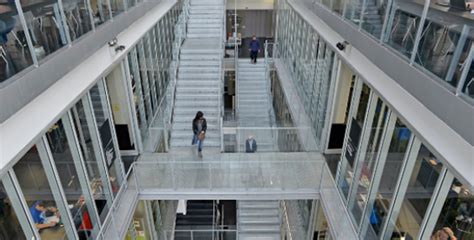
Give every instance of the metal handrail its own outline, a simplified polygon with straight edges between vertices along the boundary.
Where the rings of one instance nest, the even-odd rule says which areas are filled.
[[[175,60],[171,70],[173,76],[171,84],[169,87],[171,87],[171,98],[170,111],[167,124],[168,124],[167,128],[170,129],[174,118],[174,112],[176,100],[177,82],[179,66],[181,50],[181,46],[183,42],[186,38],[187,28],[187,24],[189,16],[190,0],[184,0],[183,10],[179,17],[176,25],[175,30],[177,30],[176,39],[174,43],[173,56]]]
[[[222,127],[223,123],[224,109],[223,98],[224,78],[225,74],[223,61],[224,61],[225,50],[226,34],[225,28],[226,26],[226,6],[227,0],[223,0],[223,23],[221,29],[221,34],[222,38],[220,42],[221,51],[221,57],[219,63],[219,68],[220,78],[218,94],[218,100],[219,114],[218,118],[220,130],[220,147],[222,153],[224,150],[224,139]]]
[[[125,191],[128,190],[129,185],[128,182],[128,178],[133,174],[135,178],[136,188],[137,192],[136,197],[138,197],[139,188],[138,187],[138,182],[136,178],[135,169],[136,162],[132,163],[126,174],[123,182],[114,200],[113,201],[108,213],[107,214],[104,220],[102,227],[97,235],[97,239],[105,239],[105,230],[106,232],[110,226],[111,228],[110,224],[112,224],[116,227],[114,214],[120,199],[123,197]],[[130,208],[133,210],[135,209]],[[106,225],[109,224],[109,226]]]

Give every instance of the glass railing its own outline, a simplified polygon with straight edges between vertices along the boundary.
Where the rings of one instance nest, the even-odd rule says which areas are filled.
[[[101,229],[98,234],[97,239],[101,240],[116,239],[122,239],[123,234],[124,235],[128,225],[128,221],[123,221],[133,215],[135,209],[131,207],[138,200],[138,196],[139,192],[135,170],[136,169],[132,166],[127,173],[126,177],[127,181],[123,181],[118,193],[115,198],[111,207],[105,219]]]
[[[224,152],[232,152],[236,153],[245,152],[305,152],[305,143],[314,138],[312,134],[306,134],[312,130],[309,128],[283,127],[224,127],[223,130],[224,148]]]
[[[323,1],[305,0],[306,6],[320,5],[340,16],[368,34],[379,40],[381,44],[387,46],[398,54],[408,62],[419,68],[442,83],[447,88],[472,103],[474,96],[474,84],[472,84],[474,75],[473,59],[474,21],[474,15],[470,13],[474,6],[467,1],[457,1],[433,0],[429,1],[413,0],[349,0]]]
[[[183,0],[183,8],[175,27],[175,40],[173,44],[172,55],[172,63],[170,64],[171,80],[166,88],[166,90],[158,106],[158,108],[148,129],[148,133],[143,140],[144,144],[144,152],[164,152],[168,151],[171,132],[171,126],[176,96],[176,91],[180,51],[181,51],[181,47],[186,37],[187,27],[187,23],[189,15],[189,0]]]
[[[246,154],[244,155],[232,155],[217,156],[211,161],[194,161],[174,159],[170,161],[150,162],[142,162],[135,164],[133,174],[137,179],[138,185],[142,194],[171,194],[175,193],[198,194],[225,192],[263,194],[292,192],[296,197],[298,193],[306,194],[317,193],[321,182],[321,177],[325,168],[325,161],[302,160],[302,158],[290,159],[286,156],[271,155],[263,156],[256,154]]]
[[[133,163],[126,175],[127,181],[122,184],[109,212],[106,217],[102,228],[98,235],[97,239],[120,239],[125,235],[129,221],[135,209],[133,207],[138,200],[138,196],[144,196],[148,199],[180,199],[185,193],[187,197],[191,195],[202,197],[213,196],[226,197],[230,199],[239,199],[252,197],[263,199],[279,199],[283,200],[312,199],[317,199],[320,193],[326,192],[325,200],[334,201],[342,201],[339,196],[330,172],[324,159],[304,153],[270,154],[219,154],[211,161],[191,161],[185,157],[180,158],[167,155],[163,155],[160,161],[150,161],[146,159]],[[281,225],[281,235],[291,239],[298,239],[300,228],[290,221],[291,216],[287,213],[294,210],[283,204],[280,209]],[[239,232],[232,229],[221,229],[217,227],[211,230],[167,231],[164,237],[177,236],[176,232],[182,232],[185,237],[196,237],[201,233],[220,233],[230,237]],[[336,211],[331,215],[332,221],[338,221],[350,231],[352,227],[339,219],[346,217],[344,210]],[[307,225],[304,229],[310,229]]]
[[[201,239],[216,240],[238,240],[238,234],[237,230],[225,229],[212,229],[206,230],[208,229],[200,230],[202,229],[188,230],[181,230],[175,229],[177,230],[165,230],[161,235],[160,239],[167,240],[179,239],[182,240],[197,240]]]

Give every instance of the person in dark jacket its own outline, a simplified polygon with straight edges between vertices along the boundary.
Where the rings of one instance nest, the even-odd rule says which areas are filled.
[[[203,143],[207,129],[207,123],[203,113],[204,112],[198,111],[192,123],[193,134],[192,145],[193,145],[197,144],[198,152],[198,156],[202,158],[202,151]]]
[[[252,153],[256,152],[257,148],[257,144],[255,138],[254,140],[253,136],[249,136],[247,140],[246,141],[246,152],[248,153]]]
[[[256,64],[257,62],[257,56],[260,51],[260,44],[255,35],[254,34],[250,43],[250,48],[249,48],[251,60],[251,62]]]

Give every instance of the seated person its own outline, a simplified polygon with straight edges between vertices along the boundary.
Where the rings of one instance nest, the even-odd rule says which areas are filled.
[[[40,230],[46,228],[55,226],[58,223],[55,221],[47,221],[46,216],[46,212],[49,211],[55,214],[57,213],[57,209],[53,207],[50,207],[46,208],[44,204],[40,201],[36,201],[30,208],[30,212],[32,216],[33,220],[35,224],[39,231]]]

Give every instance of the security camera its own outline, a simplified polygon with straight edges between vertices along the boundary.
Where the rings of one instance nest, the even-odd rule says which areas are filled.
[[[344,42],[338,42],[336,45],[336,46],[340,51],[344,51],[344,50],[349,43],[346,41],[342,41]]]
[[[122,51],[126,48],[125,47],[124,45],[119,45],[119,46],[115,48],[115,52],[118,53],[116,52]]]
[[[114,38],[108,42],[109,47],[112,47],[116,45],[118,41],[117,38]]]

